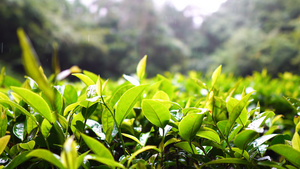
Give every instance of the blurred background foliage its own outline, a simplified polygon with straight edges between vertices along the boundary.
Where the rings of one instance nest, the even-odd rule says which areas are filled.
[[[148,55],[147,71],[149,76],[166,71],[185,73],[190,70],[206,72],[222,64],[225,71],[232,72],[236,75],[245,76],[266,68],[271,76],[275,76],[279,73],[287,71],[298,74],[300,70],[300,0],[227,0],[217,12],[205,17],[201,26],[195,26],[192,17],[185,14],[193,9],[186,8],[183,12],[178,10],[171,4],[166,4],[158,9],[152,0],[94,0],[91,10],[79,0],[70,1],[66,0],[0,0],[0,64],[5,66],[8,74],[17,73],[24,74],[21,58],[21,52],[15,31],[19,27],[23,27],[31,40],[46,72],[50,72],[54,43],[58,43],[58,54],[62,70],[75,65],[106,77],[119,77],[124,73],[129,74],[135,72],[135,65],[144,55]]]

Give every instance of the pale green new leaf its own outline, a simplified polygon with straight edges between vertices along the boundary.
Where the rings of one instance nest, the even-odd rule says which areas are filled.
[[[51,102],[52,103],[54,103],[54,95],[55,95],[53,90],[49,84],[38,62],[37,56],[33,48],[23,29],[21,28],[20,28],[17,30],[17,34],[19,39],[20,45],[22,49],[22,55],[23,63],[26,73],[34,80],[35,80],[39,87],[41,89]]]
[[[123,121],[127,116],[132,109],[139,98],[139,97],[142,93],[146,86],[147,85],[141,85],[132,88],[128,90],[121,96],[119,101],[116,107],[115,117],[116,119],[117,125],[120,126]]]
[[[35,141],[33,140],[30,141],[26,143],[20,143],[19,145],[22,149],[29,150],[33,150],[35,145]]]
[[[7,135],[0,138],[0,154],[2,154],[2,153],[6,147],[9,141],[11,136],[9,135]]]
[[[138,64],[137,68],[136,72],[137,70],[137,75],[141,81],[142,78],[143,80],[143,78],[145,74],[146,65],[147,59],[147,55],[145,55],[140,61]]]
[[[133,140],[139,144],[142,145],[142,143],[138,140],[139,139],[134,136],[129,134],[123,133],[122,134],[122,135]]]
[[[73,138],[74,137],[68,137],[63,146],[63,151],[61,153],[61,161],[65,168],[72,169],[77,169],[77,156],[78,156],[76,147],[76,143]]]
[[[142,103],[142,110],[146,118],[153,124],[159,127],[163,128],[166,126],[169,121],[171,117],[171,115],[167,107],[163,104],[157,101],[149,99],[144,99]]]
[[[297,150],[300,151],[300,137],[299,133],[300,129],[300,122],[298,122],[298,124],[296,126],[294,134],[292,140],[292,147]]]
[[[93,85],[95,85],[95,82],[90,78],[86,75],[85,74],[77,73],[73,73],[75,74],[71,74],[73,75],[80,79],[80,80],[88,86]]]
[[[57,120],[56,119],[52,117],[51,109],[50,108],[46,101],[39,95],[27,89],[18,87],[11,87],[12,90],[20,96],[21,96],[24,101],[33,108],[39,113],[52,123],[53,123]]]
[[[211,88],[212,90],[217,80],[221,73],[222,65],[221,65],[213,72],[212,77],[212,84]]]

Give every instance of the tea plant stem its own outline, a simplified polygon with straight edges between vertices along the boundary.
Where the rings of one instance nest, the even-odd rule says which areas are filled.
[[[228,146],[230,151],[230,153],[229,153],[225,151],[224,152],[231,156],[232,157],[233,157],[232,153],[233,151],[229,143],[228,138],[229,137],[225,137],[218,126],[217,126],[216,122],[215,125],[215,126],[221,135],[223,139],[224,139]],[[215,120],[213,121],[215,122]]]
[[[104,106],[106,107],[111,114],[113,118],[115,123],[118,130],[118,132],[122,145],[122,147],[124,154],[128,154],[128,155],[130,154],[126,151],[125,146],[125,144],[122,136],[120,126],[117,125],[117,122],[115,118],[114,114],[105,102],[103,97],[102,95],[100,96]]]

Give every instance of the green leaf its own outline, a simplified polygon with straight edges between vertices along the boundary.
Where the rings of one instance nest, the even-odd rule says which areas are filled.
[[[29,118],[27,115],[26,118],[26,131],[28,135],[31,131],[37,127],[38,127],[36,123],[31,119],[33,118]]]
[[[87,155],[89,152],[89,151],[86,152],[77,157],[76,162],[76,169],[80,167],[82,164],[84,159]]]
[[[77,155],[76,143],[73,137],[68,137],[63,146],[63,151],[61,153],[61,161],[65,168],[72,169],[77,169],[76,166],[77,166],[77,162],[76,162],[78,154]]]
[[[252,92],[248,94],[241,99],[234,107],[230,113],[229,111],[229,115],[228,122],[226,125],[225,130],[225,135],[227,135],[227,137],[230,132],[232,128],[238,117],[239,117],[243,110],[246,106],[250,97],[251,96],[253,92]]]
[[[12,159],[5,167],[5,169],[14,169],[21,164],[29,159],[31,157],[27,157],[27,154],[30,152],[26,151],[24,151],[22,152]]]
[[[26,72],[39,86],[39,87],[44,93],[50,101],[52,103],[54,103],[54,95],[55,95],[52,88],[49,84],[43,72],[40,68],[36,54],[32,46],[23,29],[22,28],[18,28],[17,33],[20,43],[21,49],[22,47],[22,54],[23,64]]]
[[[11,136],[9,135],[7,135],[0,138],[0,156],[6,147],[9,141]]]
[[[95,120],[87,119],[86,125],[89,126],[96,135],[102,139],[100,140],[105,140],[105,133],[103,133],[102,129],[101,124],[100,124],[96,121]]]
[[[139,154],[146,151],[151,150],[155,150],[159,152],[160,152],[158,148],[155,146],[147,146],[143,147],[140,149],[136,151],[132,154],[128,160],[128,164],[127,167],[129,167],[132,160]]]
[[[167,107],[163,106],[165,105],[161,103],[154,100],[146,99],[145,98],[142,102],[142,110],[146,118],[153,124],[159,127],[164,128],[167,124],[169,121],[171,117],[170,113]]]
[[[220,144],[220,138],[218,134],[215,130],[212,129],[207,127],[204,127],[199,130],[198,131],[196,134],[197,136],[205,138],[218,143]]]
[[[246,160],[238,158],[221,158],[223,159],[219,159],[211,161],[207,163],[204,163],[201,167],[201,168],[207,165],[214,164],[220,164],[224,163],[224,164],[228,163],[235,164],[242,164],[249,165],[249,162]]]
[[[56,119],[52,117],[51,109],[50,108],[46,101],[39,95],[27,89],[18,87],[11,87],[12,90],[20,96],[21,96],[24,101],[33,108],[39,113],[52,123],[53,123],[57,120]]]
[[[24,124],[23,122],[18,122],[20,123],[15,123],[15,125],[13,127],[13,132],[15,136],[19,138],[19,139],[23,141],[25,137],[25,133]]]
[[[174,146],[182,149],[189,153],[193,154],[197,154],[198,153],[195,146],[194,145],[189,143],[185,141],[184,142],[180,142],[175,144]]]
[[[78,97],[76,89],[73,86],[69,85],[65,85],[63,95],[64,100],[65,98],[66,104],[67,106],[73,103],[77,102]]]
[[[114,118],[111,112],[110,112],[106,107],[102,113],[101,119],[102,123],[102,125],[104,133],[105,133],[106,137],[106,138],[110,138],[111,137],[107,137],[107,136],[111,136],[112,132],[111,134],[113,127],[114,129]]]
[[[213,72],[212,77],[212,84],[211,88],[212,90],[217,80],[221,73],[222,65],[221,65]]]
[[[267,149],[270,149],[280,155],[284,157],[289,161],[295,165],[299,168],[300,168],[300,152],[288,145],[281,144],[277,144],[272,146],[271,146]]]
[[[116,89],[115,90],[109,100],[109,104],[110,106],[114,106],[123,94],[129,89],[133,87],[133,85],[129,84],[130,85],[126,84],[128,85],[122,85],[120,86]]]
[[[145,55],[140,61],[137,66],[137,71],[136,69],[137,73],[137,77],[138,76],[140,80],[143,79],[143,78],[145,74],[146,65],[147,59],[147,55]]]
[[[38,124],[38,123],[35,117],[31,114],[25,109],[21,106],[9,100],[1,100],[0,98],[0,104],[7,104],[11,106],[11,107],[15,107],[19,110],[24,114],[29,117],[37,124]]]
[[[114,160],[114,159],[110,151],[101,143],[97,140],[89,136],[82,134],[81,135],[82,137],[85,142],[90,149],[98,156],[102,158],[113,160]]]
[[[35,145],[35,141],[33,140],[30,141],[26,143],[20,143],[19,145],[22,149],[29,150],[33,150]]]
[[[110,159],[103,157],[93,154],[89,154],[87,155],[86,155],[84,159],[87,160],[93,160],[97,161],[106,165],[114,168],[115,167],[121,168],[125,168],[122,164],[115,161],[114,159]]]
[[[134,136],[129,134],[123,133],[121,134],[126,137],[131,139],[141,145],[143,144],[138,140],[139,139]]]
[[[80,103],[81,102],[77,102],[72,104],[71,104],[66,107],[63,113],[64,116],[68,115],[68,112],[71,111],[77,107]]]
[[[178,127],[179,131],[179,135],[184,139],[190,142],[193,139],[197,132],[200,128],[204,115],[205,112],[203,111],[204,112],[195,113],[191,113],[184,117],[181,122],[180,122]]]
[[[132,88],[126,91],[121,97],[116,107],[115,117],[116,119],[117,125],[120,126],[123,121],[132,109],[139,98],[139,97],[142,93],[146,86],[147,85],[141,85]]]
[[[235,146],[236,146],[241,149],[243,150],[247,147],[248,143],[252,141],[255,137],[257,134],[257,132],[253,130],[245,130],[241,132],[235,137],[234,142]]]
[[[248,152],[235,147],[233,147],[232,150],[235,151],[235,157],[240,157],[241,156],[245,157],[245,160],[246,158],[249,162],[249,156]]]
[[[265,142],[269,140],[278,135],[279,134],[271,134],[267,135],[264,135],[256,139],[252,142],[251,143],[250,145],[254,148],[257,149],[255,148],[259,148],[259,146],[260,146]]]
[[[2,108],[0,105],[0,137],[3,137],[6,133],[6,132],[8,125],[8,121],[6,113],[7,109],[2,110]]]
[[[65,168],[61,162],[59,156],[55,154],[54,154],[48,150],[42,149],[34,149],[36,150],[32,150],[29,154],[26,155],[27,158],[34,157],[40,158],[47,161],[52,164],[59,168],[64,169],[65,169]]]
[[[233,108],[238,104],[239,100],[235,99],[236,98],[229,97],[226,103],[227,111],[228,109],[229,115],[233,112]],[[245,126],[247,121],[247,113],[248,113],[246,109],[247,108],[244,108],[237,119],[236,122],[242,125],[243,126]]]
[[[285,98],[292,106],[297,112],[300,112],[300,101],[297,99],[289,97]]]
[[[86,70],[83,70],[83,74],[87,76],[92,80],[93,80],[94,83],[98,82],[97,81],[98,76],[94,73]]]
[[[95,82],[90,78],[86,75],[85,74],[77,73],[73,73],[75,74],[71,74],[73,75],[80,79],[82,82],[86,84],[86,86],[95,85]]]
[[[298,122],[298,124],[296,126],[294,134],[292,140],[292,147],[297,150],[300,151],[300,137],[299,133],[300,129],[300,122]]]
[[[41,131],[42,135],[46,138],[50,135],[50,131],[52,127],[52,124],[46,119],[44,119],[41,125]]]
[[[281,166],[282,164],[276,162],[270,161],[261,161],[257,163],[258,165],[265,166],[272,168],[281,169],[287,169],[285,167]]]
[[[85,117],[83,117],[81,112],[77,113],[79,114],[74,114],[73,117],[71,124],[71,129],[73,133],[74,133],[77,138],[81,137],[80,136],[80,131],[81,133],[84,128],[85,127],[83,123],[85,119],[83,118]]]

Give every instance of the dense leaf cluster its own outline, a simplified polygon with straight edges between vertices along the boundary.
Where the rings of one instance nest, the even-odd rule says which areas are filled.
[[[243,82],[238,82],[230,88],[225,82],[221,74],[222,66],[218,67],[213,73],[208,84],[204,83],[198,78],[198,74],[191,73],[190,77],[180,77],[167,78],[161,75],[151,79],[146,79],[146,69],[147,55],[140,61],[136,70],[136,76],[123,75],[126,80],[115,82],[103,79],[98,75],[88,71],[75,68],[54,74],[47,78],[35,58],[35,54],[25,34],[22,29],[18,29],[18,34],[23,53],[24,66],[27,73],[26,80],[22,83],[5,74],[3,67],[0,76],[0,84],[1,88],[0,97],[0,168],[49,168],[53,167],[74,169],[81,168],[197,168],[287,168],[292,169],[300,167],[299,159],[300,153],[299,118],[289,119],[294,121],[289,129],[282,115],[277,115],[266,107],[263,112],[259,103],[253,105],[251,98],[256,96],[260,91],[252,91],[243,88],[239,93],[239,86]],[[82,80],[82,83],[69,83],[60,80],[71,74]],[[285,100],[290,103],[297,113],[299,111],[300,101],[289,97]],[[296,77],[287,73],[281,77],[291,79]],[[267,74],[263,73],[255,76],[266,78]],[[296,129],[292,134],[290,128]],[[291,92],[280,89],[285,93]]]

